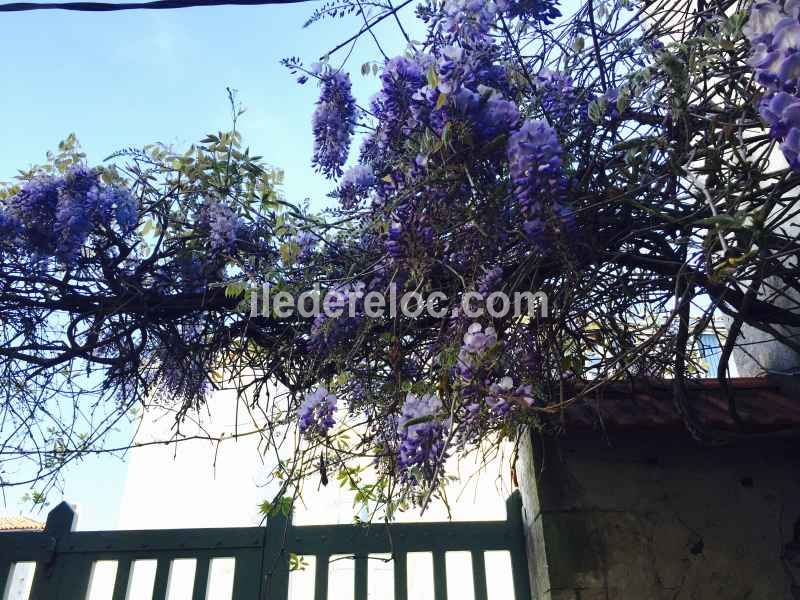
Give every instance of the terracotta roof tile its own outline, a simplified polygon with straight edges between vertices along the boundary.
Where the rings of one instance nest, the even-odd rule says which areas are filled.
[[[19,516],[0,516],[0,531],[25,530],[40,530],[44,529],[44,524],[27,517]]]
[[[596,429],[620,430],[683,429],[684,425],[673,404],[671,380],[636,380],[632,382],[609,384],[599,391],[589,393],[586,398],[564,409],[554,420],[563,426],[566,433],[577,430]],[[765,432],[800,426],[800,377],[786,376],[769,376],[762,378],[738,378],[730,380],[730,388],[736,400],[737,411],[750,429]],[[689,386],[689,397],[701,420],[710,428],[733,431],[738,428],[729,412],[727,399],[717,379],[693,381]]]

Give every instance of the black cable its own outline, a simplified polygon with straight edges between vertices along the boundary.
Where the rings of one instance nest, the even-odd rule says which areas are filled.
[[[17,12],[41,10],[59,10],[93,12],[105,12],[144,9],[153,10],[174,9],[209,6],[236,5],[257,5],[290,4],[309,1],[310,0],[154,0],[147,2],[117,3],[95,2],[54,2],[44,3],[20,2],[4,4],[0,4],[0,12]]]

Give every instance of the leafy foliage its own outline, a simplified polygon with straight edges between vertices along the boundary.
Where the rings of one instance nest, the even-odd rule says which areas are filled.
[[[725,441],[698,421],[684,390],[696,373],[697,336],[724,316],[730,324],[718,375],[725,380],[730,353],[748,327],[771,334],[796,351],[798,275],[797,211],[794,149],[796,79],[792,70],[765,82],[764,76],[797,57],[795,36],[775,31],[782,16],[786,32],[798,30],[795,5],[764,7],[748,22],[748,3],[733,1],[588,2],[564,17],[553,2],[449,0],[417,7],[427,37],[383,63],[376,96],[362,107],[351,96],[349,75],[326,60],[308,69],[297,56],[283,61],[300,82],[319,80],[322,93],[313,118],[316,167],[338,183],[332,193],[340,207],[321,216],[284,202],[276,192],[277,176],[241,147],[237,132],[209,136],[183,155],[159,146],[120,154],[127,164],[98,170],[106,186],[127,190],[137,202],[137,225],[127,237],[102,219],[93,220],[72,265],[52,251],[18,255],[20,187],[7,189],[1,231],[0,277],[6,412],[22,426],[0,449],[8,461],[29,460],[42,466],[37,478],[56,472],[69,459],[103,447],[97,419],[85,439],[48,408],[58,402],[85,403],[112,420],[161,392],[182,414],[198,406],[213,385],[233,385],[262,420],[265,445],[285,447],[275,471],[282,499],[296,493],[304,478],[333,474],[367,506],[390,514],[439,495],[450,455],[492,449],[527,427],[558,431],[557,413],[611,381],[643,376],[673,378],[675,404],[693,435],[703,441]],[[334,301],[358,309],[341,317],[249,316],[247,286],[268,284],[297,295],[318,283],[334,291]],[[462,309],[465,294],[545,292],[548,315],[470,318]],[[365,296],[392,289],[441,294],[445,317],[366,316]],[[399,14],[397,7],[329,3],[311,18],[353,15],[359,35],[371,35],[374,24]],[[49,168],[64,173],[83,161],[69,141]],[[345,172],[353,136],[363,139],[355,165]],[[751,68],[745,23],[759,59]],[[779,140],[792,166],[780,163]],[[38,180],[29,172],[21,186]]]

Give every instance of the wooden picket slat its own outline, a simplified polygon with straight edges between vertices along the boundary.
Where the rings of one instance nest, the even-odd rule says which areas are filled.
[[[314,590],[314,600],[328,600],[328,575],[330,566],[329,563],[330,557],[327,555],[316,555]]]
[[[0,600],[5,600],[8,590],[6,589],[11,579],[12,562],[8,560],[0,559]]]
[[[407,587],[407,556],[403,553],[397,553],[393,556],[394,568],[394,600],[408,600]]]
[[[264,582],[263,577],[263,556],[261,550],[244,550],[238,552],[235,556],[235,564],[233,590],[233,600],[247,600],[258,599],[261,593]],[[287,596],[278,595],[273,598],[283,599]],[[287,578],[287,590],[288,588],[288,576]],[[269,596],[271,600],[274,596]]]
[[[171,558],[158,558],[154,585],[153,594],[153,600],[166,600],[167,591],[171,566]]]
[[[471,560],[473,576],[474,600],[487,600],[488,596],[484,552],[481,550],[473,550],[471,553]]]
[[[363,555],[355,555],[355,600],[367,600],[368,588],[368,557]]]
[[[210,565],[210,559],[207,555],[202,557],[198,557],[195,564],[195,570],[193,584],[192,600],[206,600]]]
[[[112,600],[126,600],[129,585],[132,561],[129,557],[117,559],[117,567],[112,597]]]
[[[434,551],[433,556],[434,592],[434,600],[447,600],[446,564],[445,555],[444,551]]]

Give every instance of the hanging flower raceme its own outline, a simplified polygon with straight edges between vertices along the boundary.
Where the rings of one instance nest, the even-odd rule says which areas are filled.
[[[444,18],[441,26],[444,33],[454,39],[459,39],[468,44],[477,44],[484,43],[489,32],[497,17],[497,6],[493,0],[447,0],[443,8]]]
[[[54,227],[56,214],[58,209],[61,191],[66,185],[64,179],[50,176],[39,176],[27,182],[23,187],[8,203],[8,212],[22,224],[25,245],[41,254],[53,254],[56,249],[56,235]]]
[[[313,165],[328,178],[339,177],[342,173],[342,167],[346,162],[356,117],[356,104],[351,92],[351,84],[349,74],[338,71],[331,73],[327,73],[321,76],[322,91],[312,118],[314,140]]]
[[[239,217],[231,207],[218,200],[210,200],[207,206],[207,218],[210,232],[211,242],[211,249],[215,252],[224,252],[231,251],[235,245],[242,225]]]
[[[337,398],[335,394],[330,393],[326,387],[318,387],[316,390],[306,395],[298,413],[299,419],[299,431],[308,437],[315,435],[326,435],[335,423],[334,415],[337,408]]]
[[[400,444],[397,460],[398,469],[411,484],[419,483],[418,473],[426,483],[432,483],[436,480],[437,468],[445,459],[445,435],[450,423],[449,418],[442,418],[443,405],[437,395],[430,394],[420,395],[408,393],[403,404],[397,431],[400,437]]]
[[[172,355],[169,351],[165,351],[159,357],[162,363],[160,375],[160,383],[163,389],[171,398],[194,402],[201,398],[205,398],[211,389],[208,377],[208,367],[195,358],[183,356],[179,358]]]
[[[0,209],[0,243],[4,241],[13,242],[22,234],[22,223],[13,215]]]
[[[447,0],[443,7],[443,18],[440,25],[441,32],[451,40],[457,40],[463,44],[477,46],[490,41],[488,36],[500,17],[511,18],[518,18],[547,25],[562,15],[557,7],[558,0]]]
[[[758,2],[752,7],[749,19],[742,31],[752,44],[752,54],[748,63],[754,67],[757,81],[766,87],[767,91],[758,106],[760,114],[770,127],[772,137],[782,142],[781,148],[792,169],[800,171],[800,97],[798,84],[800,80],[800,23],[798,19],[800,3],[788,0],[783,7],[774,2]]]
[[[297,263],[301,263],[312,257],[319,241],[319,237],[312,232],[305,230],[299,230],[296,234],[291,237],[291,241],[296,244],[299,249],[295,262]]]
[[[580,95],[574,86],[572,79],[568,76],[554,71],[544,70],[537,75],[534,82],[539,95],[541,107],[548,121],[561,132],[567,132],[581,114],[586,112],[588,104],[586,98],[582,101]]]
[[[196,255],[179,255],[173,260],[159,268],[154,275],[154,287],[163,292],[175,291],[186,293],[200,293],[208,286],[209,274],[207,270],[207,262]]]
[[[425,84],[424,63],[430,58],[420,55],[416,60],[402,56],[394,57],[387,62],[381,76],[381,89],[371,101],[371,109],[378,122],[378,129],[373,142],[379,152],[388,148],[400,145],[411,130],[413,124],[409,123],[413,95]]]
[[[459,46],[445,46],[439,51],[437,63],[437,80],[436,91],[442,94],[452,94],[463,86],[474,86],[476,74],[476,61],[473,53]]]
[[[489,386],[489,393],[484,399],[492,414],[504,418],[511,416],[522,406],[529,407],[534,404],[532,386],[528,385],[515,386],[513,378],[509,376],[504,376],[500,380],[493,383]]]
[[[489,326],[485,328],[479,323],[472,323],[463,337],[463,343],[458,354],[455,371],[464,383],[471,383],[477,374],[477,370],[483,359],[485,353],[494,347],[498,341],[497,334],[494,328]]]
[[[4,223],[5,237],[12,235],[22,243],[23,248],[42,256],[53,256],[66,264],[74,264],[90,235],[100,227],[110,227],[115,220],[122,234],[130,233],[136,224],[138,207],[136,201],[128,191],[121,187],[103,185],[100,181],[100,171],[82,166],[73,166],[62,176],[40,175],[26,182],[20,191],[7,201],[6,208],[0,211],[0,224]]]
[[[108,226],[112,220],[112,214],[116,216],[117,223],[124,233],[129,233],[136,224],[137,210],[135,201],[127,190],[113,187],[101,187],[97,181],[97,174],[86,169],[82,169],[67,176],[74,179],[62,189],[56,212],[55,226],[59,247],[57,253],[67,263],[76,257],[92,229],[100,225]]]
[[[349,340],[361,323],[363,318],[363,300],[366,290],[366,284],[360,281],[353,283],[343,284],[331,290],[324,295],[324,306],[312,323],[310,335],[310,346],[314,351],[325,352],[338,344]]]
[[[496,0],[497,7],[506,16],[510,18],[518,18],[538,22],[547,25],[551,24],[554,20],[561,16],[561,13],[557,7],[559,3],[557,0]]]
[[[339,188],[334,195],[338,197],[342,208],[347,209],[352,209],[371,187],[375,185],[376,181],[372,168],[367,165],[362,165],[358,164],[346,171],[343,177]]]
[[[405,260],[411,260],[430,253],[434,240],[434,231],[425,213],[412,203],[404,203],[395,208],[388,225],[388,230],[384,246],[392,264],[396,264]]]
[[[494,290],[497,285],[502,281],[503,271],[502,267],[496,267],[484,273],[486,274],[476,281],[476,290],[485,297]]]
[[[490,141],[499,135],[508,133],[515,128],[519,120],[519,113],[515,104],[502,98],[499,93],[492,89],[484,86],[479,86],[477,93],[463,87],[453,97],[455,113],[465,119],[470,124],[476,144]]]
[[[115,217],[119,226],[124,233],[131,233],[136,226],[138,219],[138,202],[134,196],[126,189],[117,187],[106,188],[106,192],[111,196],[111,201],[115,208]]]
[[[566,184],[562,169],[561,153],[562,149],[554,130],[545,121],[526,121],[518,131],[511,135],[508,145],[508,156],[512,185],[524,219],[522,229],[531,240],[540,244],[550,219],[562,224],[568,224],[571,220],[571,212],[564,203]]]

